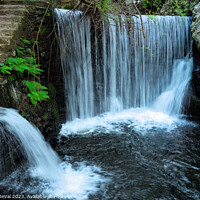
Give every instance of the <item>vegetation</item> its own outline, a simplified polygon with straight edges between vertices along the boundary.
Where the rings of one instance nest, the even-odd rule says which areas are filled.
[[[143,7],[145,10],[146,14],[151,14],[149,15],[154,14],[155,14],[159,13],[162,7],[165,2],[165,0],[142,0],[143,6]]]
[[[167,6],[167,11],[166,9],[167,14],[170,14],[182,16],[191,15],[193,6],[199,1],[197,0],[142,0],[144,12],[147,14],[154,15],[160,14],[161,9],[162,9],[164,4],[168,5]]]
[[[9,58],[5,61],[4,65],[0,63],[0,75],[3,76],[7,76],[8,79],[12,82],[13,82],[18,79],[22,79],[25,86],[29,89],[28,97],[30,98],[32,104],[36,106],[37,102],[39,101],[46,100],[49,98],[47,90],[47,88],[43,86],[38,82],[39,80],[39,76],[43,70],[39,68],[42,67],[38,64],[36,64],[36,59],[33,57],[34,55],[30,48],[28,48],[18,47],[16,50],[17,56],[13,58]],[[29,45],[31,45],[31,41],[30,41],[22,39],[21,40],[24,44],[25,47]],[[23,80],[26,77],[28,77],[28,80]]]

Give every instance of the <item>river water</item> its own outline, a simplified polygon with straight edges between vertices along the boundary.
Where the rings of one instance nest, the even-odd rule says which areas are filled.
[[[199,150],[200,146],[199,139],[199,122],[189,119],[170,120],[167,116],[149,111],[142,112],[141,118],[137,115],[135,121],[127,120],[122,120],[109,122],[106,127],[94,127],[88,131],[84,132],[80,130],[75,134],[71,134],[66,137],[61,137],[61,142],[57,152],[62,155],[68,155],[64,158],[69,162],[74,163],[82,161],[100,166],[104,172],[103,174],[111,180],[103,190],[99,190],[95,195],[91,195],[89,199],[119,199],[123,200],[160,199],[177,199],[184,200],[193,199],[195,200],[200,199],[200,157]],[[148,118],[148,114],[150,117],[155,116],[154,120]],[[159,122],[156,122],[156,115],[159,120]]]
[[[166,114],[148,109],[140,109],[130,109],[117,113],[109,113],[96,117],[85,120],[78,120],[72,122],[63,128],[57,141],[55,148],[58,155],[53,151],[49,145],[42,144],[44,140],[39,132],[13,110],[4,110],[11,124],[6,125],[13,131],[14,119],[17,119],[17,124],[23,124],[23,128],[18,128],[22,133],[28,125],[31,131],[30,134],[37,135],[34,151],[38,152],[31,156],[33,162],[25,164],[19,168],[9,176],[0,182],[0,195],[10,195],[15,199],[37,199],[94,200],[101,200],[120,199],[125,200],[134,199],[138,200],[143,199],[192,199],[196,200],[200,198],[200,178],[199,131],[200,125],[198,119],[181,116],[177,117],[170,117]],[[42,148],[42,152],[37,147],[37,142]],[[0,120],[6,122],[6,116]],[[31,137],[28,132],[27,136],[30,140]],[[33,160],[36,155],[37,161]]]

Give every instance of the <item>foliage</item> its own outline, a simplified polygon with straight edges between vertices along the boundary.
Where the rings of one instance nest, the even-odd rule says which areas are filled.
[[[36,64],[36,60],[33,56],[34,54],[29,47],[32,43],[31,41],[23,39],[19,39],[25,44],[23,45],[27,48],[19,47],[16,49],[17,55],[18,56],[13,58],[9,58],[5,61],[4,65],[0,63],[0,76],[1,74],[4,76],[8,76],[8,80],[15,81],[17,77],[20,78],[24,79],[25,74],[26,75],[30,78],[34,78],[34,81],[23,80],[24,84],[26,85],[30,92],[29,94],[28,92],[28,96],[33,104],[36,106],[37,102],[39,101],[46,100],[49,98],[47,90],[47,88],[36,81],[35,79],[39,79],[39,75],[44,71],[41,69],[39,64]]]
[[[191,2],[187,0],[170,0],[170,3],[171,7],[170,11],[176,14],[176,15],[185,16],[187,15],[191,8]]]
[[[145,9],[146,14],[159,14],[159,13],[161,9],[165,3],[168,5],[167,13],[169,14],[173,14],[182,16],[186,16],[186,15],[190,14],[192,7],[198,0],[163,0],[142,0],[144,11]]]
[[[16,57],[14,58],[9,58],[5,61],[5,65],[0,68],[0,71],[5,74],[5,73],[10,74],[11,74],[11,71],[15,71],[18,72],[23,75],[24,72],[26,72],[38,78],[38,76],[43,70],[39,68],[41,66],[33,63],[35,63],[35,59],[32,57],[28,57],[22,58]]]
[[[29,44],[30,46],[31,42],[31,41],[20,38],[21,41],[25,44]]]
[[[31,101],[35,106],[39,100],[40,101],[44,100],[49,99],[48,92],[46,90],[48,89],[44,86],[43,86],[39,83],[35,81],[23,81],[30,91],[30,93],[28,95],[30,98]]]
[[[159,12],[165,2],[165,0],[142,0],[143,6],[143,7],[145,10],[147,14],[155,14]]]
[[[108,14],[112,14],[117,12],[118,8],[118,7],[112,4],[114,3],[110,0],[101,0],[97,2],[97,7],[100,13],[104,16]]]
[[[4,65],[0,63],[0,73],[7,74],[11,74],[11,72],[9,72],[13,69],[9,68],[11,67],[5,66]]]
[[[27,114],[23,112],[22,114],[21,112],[21,116],[24,118],[28,119],[29,116],[30,118],[30,114]]]

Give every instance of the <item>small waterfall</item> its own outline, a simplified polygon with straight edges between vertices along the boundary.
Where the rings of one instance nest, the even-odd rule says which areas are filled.
[[[131,21],[127,22],[125,17],[122,16],[120,22],[113,20],[113,17],[108,18],[109,23],[102,21],[102,33],[100,39],[96,36],[89,34],[92,27],[88,17],[83,18],[83,14],[78,11],[72,12],[60,9],[55,9],[58,22],[58,32],[60,40],[62,64],[65,80],[66,106],[67,119],[72,120],[76,118],[84,119],[90,117],[106,112],[116,112],[131,108],[144,107],[151,107],[161,94],[172,86],[171,81],[175,75],[173,73],[180,73],[180,70],[174,71],[174,68],[179,64],[176,60],[184,59],[186,55],[192,51],[192,41],[190,31],[191,17],[169,16],[142,16],[146,38],[143,37],[140,19],[132,16]],[[183,109],[168,105],[166,109],[172,109],[173,111],[162,110],[165,112],[179,114]],[[191,69],[191,65],[183,64],[186,66]],[[93,45],[91,41],[96,41]],[[95,39],[90,39],[95,36]]]
[[[58,156],[49,145],[45,141],[39,130],[22,117],[14,110],[0,107],[0,125],[3,124],[0,128],[0,139],[2,138],[2,134],[8,134],[10,137],[6,136],[7,141],[7,145],[9,145],[9,149],[13,149],[13,151],[19,151],[16,147],[16,144],[20,145],[20,155],[24,156],[29,162],[29,168],[26,173],[24,170],[21,174],[14,173],[14,178],[9,179],[9,177],[5,178],[2,182],[0,180],[0,185],[9,185],[10,190],[18,191],[17,194],[21,192],[24,194],[30,193],[43,194],[56,199],[75,199],[79,200],[88,199],[88,195],[97,191],[106,180],[101,177],[98,173],[102,173],[99,167],[93,166],[86,166],[82,163],[76,163],[76,170],[74,170],[69,162],[62,162]],[[41,180],[35,186],[33,178]],[[1,152],[0,156],[4,156],[5,156],[4,152],[0,151]],[[2,170],[2,165],[5,163],[0,163],[0,170]],[[0,157],[0,161],[5,160],[1,157]],[[26,181],[30,179],[30,183]],[[1,150],[5,147],[4,145]]]
[[[167,89],[159,96],[154,105],[154,109],[168,114],[170,115],[175,114],[181,114],[183,106],[182,107],[185,92],[186,92],[188,84],[191,79],[192,72],[193,66],[193,59],[191,58],[189,59],[187,58],[183,59],[174,61],[173,72],[171,82]]]
[[[0,122],[5,124],[5,128],[9,133],[13,135],[14,138],[17,138],[20,144],[23,148],[24,150],[24,154],[28,160],[30,164],[30,166],[35,167],[37,168],[40,175],[46,179],[54,180],[59,178],[62,177],[62,171],[59,165],[60,161],[59,157],[57,155],[52,149],[45,141],[43,137],[37,128],[33,126],[26,120],[18,114],[15,110],[2,108],[0,106]],[[12,146],[9,147],[12,148]],[[13,146],[14,148],[14,143]]]

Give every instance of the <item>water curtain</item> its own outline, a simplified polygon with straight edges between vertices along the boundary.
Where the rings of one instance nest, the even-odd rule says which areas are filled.
[[[106,112],[115,112],[134,107],[151,107],[159,96],[164,92],[169,89],[173,76],[173,70],[178,60],[191,58],[192,41],[190,31],[191,17],[169,16],[142,16],[146,38],[143,37],[140,18],[132,17],[128,27],[126,18],[122,16],[120,22],[108,16],[108,22],[103,22],[102,25],[101,37],[96,33],[92,35],[91,32],[92,26],[89,17],[83,17],[83,13],[79,11],[71,11],[59,9],[55,9],[58,23],[58,31],[61,49],[61,56],[63,71],[65,82],[66,108],[67,119],[72,120],[76,118],[88,118]],[[183,108],[174,109],[167,113],[179,114]],[[177,71],[181,77],[184,70],[182,72]],[[191,76],[191,69],[187,75]],[[191,61],[188,67],[192,68]],[[188,82],[183,86],[186,87]],[[189,54],[188,58],[184,58]]]

